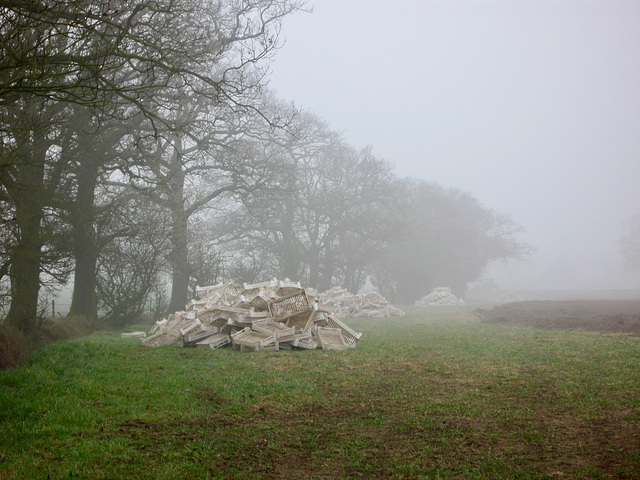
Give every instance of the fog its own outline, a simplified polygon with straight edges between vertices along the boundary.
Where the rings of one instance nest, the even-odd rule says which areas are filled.
[[[526,230],[520,238],[538,248],[527,261],[494,265],[486,275],[505,289],[620,289],[640,287],[640,277],[625,273],[617,244],[626,219],[640,211],[640,2],[613,0],[602,1],[422,0],[316,0],[313,13],[298,14],[286,20],[283,34],[287,41],[273,62],[270,85],[277,94],[322,117],[354,147],[372,146],[375,154],[395,164],[396,172],[468,191],[488,207],[509,215]]]

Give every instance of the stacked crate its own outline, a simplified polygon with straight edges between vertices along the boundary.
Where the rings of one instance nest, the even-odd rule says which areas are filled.
[[[307,349],[317,349],[338,350],[355,347],[362,334],[354,331],[315,301],[316,291],[309,289],[309,293],[296,282],[274,279],[264,283],[236,285],[231,282],[211,286],[195,288],[198,298],[190,301],[183,312],[177,312],[156,323],[149,333],[149,337],[142,339],[142,344],[151,347],[166,345],[207,347],[213,349],[228,345],[243,351]]]

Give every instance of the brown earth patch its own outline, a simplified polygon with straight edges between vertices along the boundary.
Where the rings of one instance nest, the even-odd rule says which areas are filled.
[[[483,308],[473,311],[483,323],[526,326],[543,329],[588,331],[613,334],[622,334],[634,336],[640,336],[640,300],[577,300],[575,301],[526,301],[514,302],[496,306],[488,309]]]

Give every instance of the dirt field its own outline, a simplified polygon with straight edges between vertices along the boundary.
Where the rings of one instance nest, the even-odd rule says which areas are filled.
[[[480,308],[474,311],[482,322],[498,324],[527,326],[544,329],[591,331],[612,334],[622,334],[636,336],[640,336],[640,300],[582,300],[578,301],[524,301],[509,303],[489,308]]]

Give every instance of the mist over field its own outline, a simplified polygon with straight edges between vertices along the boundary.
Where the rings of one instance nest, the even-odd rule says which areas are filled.
[[[178,478],[289,479],[300,478],[637,479],[640,468],[640,187],[640,3],[636,0],[41,0],[0,2],[0,478]]]
[[[280,94],[319,114],[357,147],[372,145],[374,153],[394,163],[399,174],[414,176],[470,192],[487,207],[508,214],[525,229],[520,238],[538,248],[526,261],[495,264],[484,276],[506,289],[568,290],[637,289],[640,285],[639,273],[626,269],[618,239],[625,234],[629,219],[640,212],[640,91],[636,88],[640,81],[640,3],[629,1],[449,1],[316,0],[312,14],[299,14],[287,20],[284,32],[287,41],[272,66],[271,86]]]
[[[505,1],[260,0],[247,3],[205,1],[53,2],[54,8],[19,2],[0,7],[0,316],[21,331],[32,332],[56,295],[70,291],[70,300],[60,298],[57,312],[122,326],[144,315],[155,317],[182,310],[200,286],[230,281],[249,283],[285,277],[321,292],[340,286],[353,293],[369,285],[393,303],[410,304],[442,286],[461,298],[474,291],[625,292],[636,296],[640,290],[640,90],[640,4],[628,1]]]

